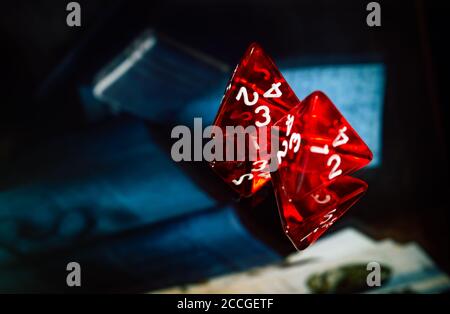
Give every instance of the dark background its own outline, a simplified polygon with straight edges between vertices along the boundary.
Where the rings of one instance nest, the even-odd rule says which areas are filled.
[[[382,26],[371,28],[366,25],[366,6],[369,1],[240,1],[79,1],[82,9],[82,27],[67,28],[65,7],[68,1],[5,1],[0,14],[2,96],[0,108],[0,173],[6,173],[19,157],[48,139],[82,131],[90,126],[84,114],[77,87],[91,82],[93,76],[132,40],[144,28],[151,27],[187,45],[210,55],[232,66],[236,63],[250,42],[258,41],[275,60],[285,57],[300,57],[305,64],[337,64],[381,55],[387,70],[383,123],[382,163],[380,167],[361,171],[359,175],[369,183],[369,193],[332,228],[337,229],[349,225],[358,226],[375,238],[392,237],[401,242],[418,241],[445,271],[450,271],[449,247],[448,122],[448,28],[446,24],[448,8],[440,1],[379,1],[382,9]],[[286,254],[293,249],[281,232],[272,194],[269,187],[260,193],[268,197],[256,206],[253,199],[239,201],[241,220],[254,234],[279,252]],[[221,199],[223,187],[202,168],[201,174],[192,174],[194,180],[209,186],[213,195]],[[27,178],[10,175],[0,179],[0,189],[5,189]],[[186,166],[186,171],[192,173],[192,167]],[[38,162],[30,167],[40,167]]]

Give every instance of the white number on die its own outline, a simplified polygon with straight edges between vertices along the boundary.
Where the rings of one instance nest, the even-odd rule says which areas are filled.
[[[334,154],[328,159],[327,164],[328,168],[329,167],[331,166],[333,167],[332,168],[328,176],[329,181],[330,180],[342,174],[342,170],[340,169],[338,169],[341,163],[341,159],[339,155],[335,154]],[[332,165],[334,162],[334,165],[332,166]]]
[[[339,132],[337,136],[334,140],[332,144],[333,147],[337,147],[341,145],[345,144],[349,141],[349,137],[344,133],[348,130],[347,129],[345,126],[338,130],[338,132]]]
[[[243,95],[245,105],[249,106],[253,106],[254,105],[258,102],[259,96],[257,92],[253,92],[253,97],[254,97],[252,101],[249,100],[249,98],[247,90],[245,87],[241,87],[238,92],[237,97],[236,95],[236,100],[240,100]]]
[[[323,199],[320,199],[320,195],[318,194],[314,194],[310,196],[319,204],[324,204],[328,203],[331,199],[331,196],[328,194],[327,193]]]
[[[270,114],[270,110],[267,106],[264,105],[260,106],[255,109],[255,113],[257,114],[262,110],[263,112],[262,117],[266,118],[264,122],[256,121],[255,124],[257,127],[261,127],[265,126],[269,124],[271,120]]]
[[[298,133],[293,133],[291,137],[290,138],[289,145],[289,149],[293,149],[292,148],[295,142],[295,146],[293,150],[295,154],[296,153],[297,153],[300,147],[301,141],[301,135]]]
[[[268,161],[263,159],[263,160],[256,161],[253,163],[253,167],[254,166],[260,165],[256,168],[254,168],[250,171],[254,172],[257,172],[264,171],[264,168],[265,170],[268,164]]]
[[[326,155],[330,152],[329,151],[328,145],[324,145],[323,147],[316,146],[312,146],[311,145],[310,150],[312,153],[316,153]]]
[[[281,164],[282,160],[282,158],[286,156],[287,154],[288,147],[288,143],[287,140],[284,140],[282,143],[283,148],[284,146],[284,151],[281,151],[281,150],[277,152],[278,163]]]
[[[264,93],[263,96],[266,98],[277,98],[283,95],[280,89],[279,88],[281,84],[281,82],[277,82],[279,83],[273,83],[271,88]]]
[[[253,174],[249,173],[248,174],[244,174],[237,180],[235,179],[231,181],[236,185],[238,185],[242,184],[243,181],[246,177],[248,180],[252,180],[253,178]]]

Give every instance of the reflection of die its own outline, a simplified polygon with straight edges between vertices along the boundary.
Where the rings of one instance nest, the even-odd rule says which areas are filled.
[[[257,44],[252,44],[247,50],[241,61],[236,68],[228,85],[217,116],[213,125],[221,127],[225,138],[227,137],[225,127],[239,125],[244,127],[253,126],[257,128],[266,127],[268,133],[273,124],[280,119],[292,108],[301,103],[286,82],[273,62]],[[261,167],[261,161],[266,161],[262,155],[255,160],[235,161],[215,161],[210,163],[213,169],[235,190],[242,196],[249,196],[263,186],[270,178],[268,170]],[[259,146],[259,138],[256,138],[256,146]],[[270,134],[267,134],[267,141],[270,141]]]
[[[329,99],[322,92],[314,92],[302,101],[301,105],[294,108],[274,125],[280,127],[280,164],[277,171],[272,174],[273,183],[276,193],[279,208],[286,232],[297,248],[304,248],[316,239],[360,197],[367,188],[366,184],[360,180],[346,176],[368,164],[372,158],[372,153],[366,145]],[[301,144],[297,151],[291,146],[293,134],[299,134]]]

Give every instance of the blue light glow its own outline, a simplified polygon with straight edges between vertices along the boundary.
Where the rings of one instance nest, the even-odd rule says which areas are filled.
[[[312,92],[316,90],[321,90],[329,97],[357,132],[367,144],[374,154],[374,158],[370,166],[375,167],[381,165],[382,139],[382,115],[384,98],[385,78],[385,68],[383,64],[379,63],[372,63],[368,64],[334,65],[291,68],[282,68],[281,71],[288,83],[300,99],[304,98]]]

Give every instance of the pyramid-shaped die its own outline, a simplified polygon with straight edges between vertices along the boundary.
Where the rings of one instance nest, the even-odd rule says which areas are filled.
[[[247,50],[234,72],[227,87],[218,113],[215,120],[214,125],[221,128],[225,144],[234,143],[234,147],[225,147],[226,152],[233,150],[232,155],[236,157],[226,160],[215,160],[210,162],[210,166],[241,196],[250,196],[270,180],[269,164],[270,127],[281,118],[292,108],[301,103],[287,83],[274,63],[258,44],[253,43]],[[240,133],[243,129],[227,131],[229,126],[234,127],[241,126],[245,128],[252,126],[257,130],[246,143],[245,147],[237,147],[236,133]],[[248,153],[250,144],[257,152],[256,158],[251,159],[247,153],[244,158],[239,159],[235,153],[239,149],[245,149]],[[258,132],[265,133],[264,142]]]

